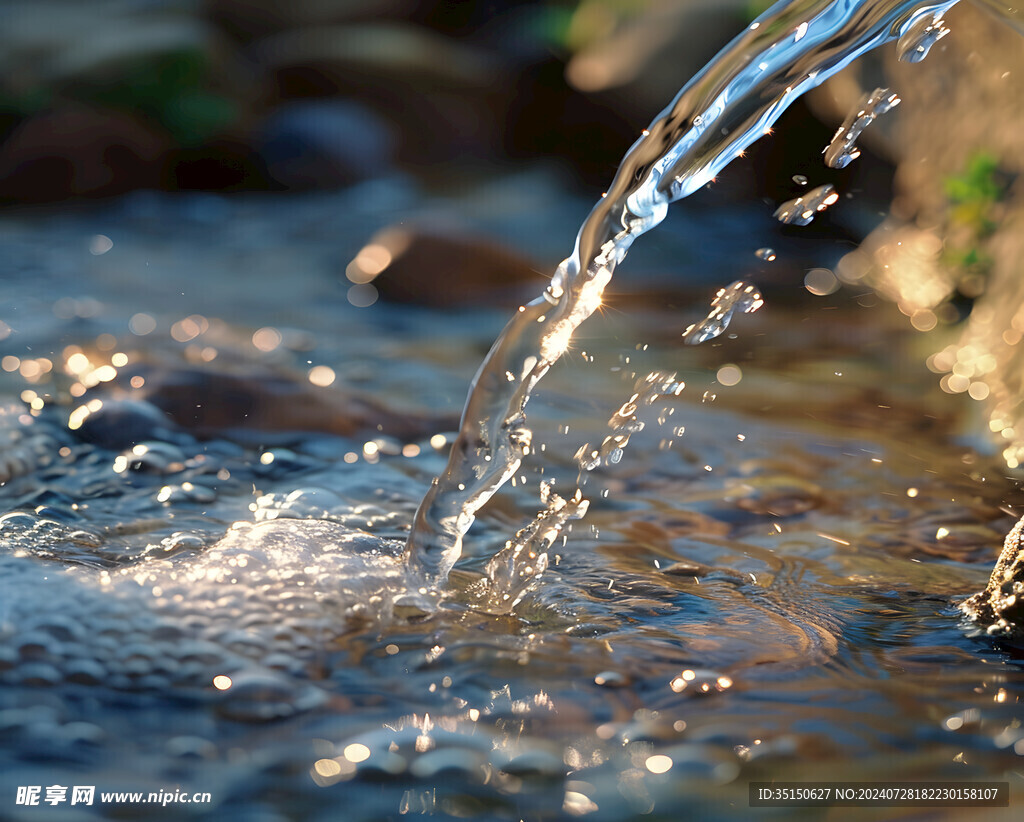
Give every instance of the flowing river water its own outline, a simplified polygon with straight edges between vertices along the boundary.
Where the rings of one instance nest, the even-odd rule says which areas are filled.
[[[612,272],[636,237],[668,218],[668,203],[698,191],[806,89],[868,48],[885,44],[917,59],[942,36],[943,2],[794,2],[766,14],[684,90],[637,142],[542,296],[520,309],[479,370],[460,426],[452,416],[506,308],[452,312],[351,301],[329,281],[341,243],[358,244],[383,224],[448,209],[548,255],[570,234],[581,205],[537,176],[493,181],[452,198],[424,194],[397,179],[338,194],[291,199],[136,196],[83,213],[8,214],[0,225],[8,275],[0,313],[3,353],[0,471],[0,815],[5,818],[388,819],[409,815],[489,819],[834,817],[836,808],[748,808],[750,781],[981,780],[1011,783],[1011,807],[985,810],[986,818],[1011,818],[1024,748],[1019,657],[964,627],[954,602],[982,587],[1020,494],[1004,466],[975,435],[969,406],[938,389],[917,333],[871,293],[807,278],[807,289],[759,292],[752,284],[768,265],[785,282],[787,255],[754,251],[773,239],[771,214],[680,203],[675,232],[695,252],[688,263],[669,244],[640,261],[695,283],[599,313]],[[829,160],[855,160],[857,133],[896,102],[877,93],[837,131]],[[803,221],[834,201],[830,191],[813,189],[779,209]],[[28,787],[67,787],[68,802],[33,806],[15,801]],[[886,808],[886,818],[966,818],[964,808]],[[177,426],[153,409],[163,401],[185,406],[202,425]],[[210,793],[190,806],[108,793]],[[93,786],[96,800],[69,804],[73,788]],[[244,281],[208,277],[222,269],[244,272]],[[148,292],[128,288],[148,268]],[[334,399],[311,423],[321,392]],[[490,219],[481,203],[504,203]]]

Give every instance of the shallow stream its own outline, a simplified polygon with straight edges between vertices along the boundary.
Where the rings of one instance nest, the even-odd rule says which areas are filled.
[[[345,244],[331,223],[381,196],[389,218],[402,208],[472,209],[494,189],[432,199],[393,182],[330,197],[232,200],[142,195],[86,213],[4,217],[5,255],[15,272],[3,305],[13,330],[3,345],[23,362],[52,359],[54,373],[81,350],[91,365],[123,372],[75,401],[31,414],[31,394],[66,392],[72,376],[31,379],[5,372],[5,467],[2,571],[4,796],[22,785],[96,785],[98,790],[209,790],[214,801],[197,819],[334,818],[342,802],[353,819],[391,818],[405,811],[532,820],[577,813],[608,820],[643,812],[674,819],[681,802],[711,814],[746,813],[747,782],[762,779],[1011,779],[1024,747],[1017,697],[1024,677],[1017,659],[964,631],[952,601],[981,588],[1011,517],[999,509],[1020,496],[995,459],[971,447],[971,401],[941,393],[922,363],[919,336],[892,307],[854,288],[819,297],[798,286],[766,291],[767,308],[736,320],[731,335],[700,347],[679,346],[678,337],[713,289],[703,284],[654,302],[622,296],[577,341],[530,406],[542,457],[484,510],[452,582],[467,591],[487,561],[539,508],[539,479],[573,490],[577,442],[598,440],[640,372],[671,369],[688,384],[676,399],[650,407],[620,462],[591,472],[589,515],[555,545],[552,565],[512,615],[492,616],[454,600],[435,613],[381,614],[371,599],[382,574],[398,573],[371,542],[365,566],[353,567],[350,527],[388,538],[399,554],[422,490],[442,465],[452,412],[502,312],[421,308],[349,305],[329,249]],[[237,414],[239,383],[264,392],[245,407],[303,402],[317,364],[409,424],[402,437],[374,435],[371,423],[349,436],[229,424],[192,433],[111,403],[111,384],[143,372],[154,390]],[[513,226],[536,207],[525,192],[544,187],[537,175],[502,182],[503,224]],[[97,806],[46,810],[76,818],[143,816],[141,808]],[[148,262],[153,291],[126,293],[118,281],[142,261]],[[257,539],[211,547],[235,521],[259,522]],[[72,431],[61,420],[92,396],[108,400]],[[282,342],[269,352],[256,349],[251,336],[276,321]],[[737,247],[731,265],[754,273],[770,264]],[[198,378],[202,373],[237,375],[228,392]],[[268,257],[288,267],[289,277],[262,275]],[[99,233],[114,241],[102,256],[88,250]],[[210,286],[210,271],[230,271],[221,288]],[[210,362],[194,357],[197,345],[218,350]],[[244,258],[255,236],[262,264]],[[681,210],[678,227],[702,221]]]
[[[981,436],[973,400],[943,393],[924,363],[933,343],[872,292],[828,277],[848,245],[829,238],[800,243],[760,205],[718,207],[690,197],[633,256],[629,283],[617,282],[531,399],[532,457],[479,513],[438,608],[423,599],[400,559],[420,500],[445,463],[469,380],[517,299],[490,291],[439,307],[394,304],[344,280],[345,267],[377,229],[430,216],[555,261],[588,209],[546,168],[436,193],[393,177],[331,195],[210,197],[142,193],[82,211],[7,212],[0,220],[5,289],[0,299],[0,816],[20,820],[134,818],[376,820],[412,815],[498,819],[749,818],[748,783],[759,780],[1009,781],[1010,808],[984,810],[985,818],[1016,818],[1024,740],[1021,658],[964,627],[954,602],[983,587],[1021,492]],[[580,442],[600,443],[637,380],[650,372],[673,373],[686,387],[642,409],[626,450],[587,474],[588,514],[556,537],[546,569],[510,613],[476,597],[488,560],[542,509],[541,480],[568,497],[576,491]],[[703,317],[717,287],[740,277],[762,284],[766,305],[702,346],[683,346],[679,334]],[[96,802],[33,807],[13,802],[21,787],[96,786]],[[209,792],[210,803],[164,807],[100,797],[101,792]],[[771,818],[877,817],[877,809],[758,809]],[[974,818],[980,810],[886,808],[886,818]]]

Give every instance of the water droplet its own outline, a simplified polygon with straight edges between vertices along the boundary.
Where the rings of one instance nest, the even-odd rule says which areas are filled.
[[[862,153],[856,146],[856,141],[865,128],[881,115],[898,105],[901,101],[897,94],[886,88],[878,88],[862,98],[856,111],[850,114],[836,132],[829,144],[824,150],[825,164],[831,168],[844,168]]]
[[[774,261],[777,257],[775,250],[769,247],[762,247],[755,252],[755,256],[763,260],[770,262]]]
[[[720,289],[711,304],[711,310],[705,319],[687,328],[682,336],[685,344],[699,344],[716,337],[725,331],[737,310],[743,313],[751,313],[759,309],[763,304],[763,298],[755,286],[744,281],[735,281],[727,287]]]
[[[939,40],[946,36],[950,30],[944,26],[944,20],[926,10],[916,18],[906,27],[897,44],[897,56],[899,61],[904,62],[916,63],[925,59],[931,47]]]
[[[801,186],[806,186],[808,183],[808,179],[805,175],[797,174],[792,177],[793,182]]]
[[[782,223],[803,226],[809,224],[817,213],[823,211],[838,200],[838,195],[831,184],[826,184],[813,189],[804,196],[785,201],[774,213],[774,217]]]

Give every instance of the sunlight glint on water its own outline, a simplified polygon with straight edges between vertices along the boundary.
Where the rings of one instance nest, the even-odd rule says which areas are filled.
[[[598,201],[578,233],[573,253],[559,265],[543,295],[520,308],[493,345],[474,379],[446,469],[433,483],[417,511],[406,553],[411,570],[431,582],[443,582],[462,552],[462,541],[480,507],[515,473],[530,450],[525,410],[533,388],[565,351],[576,328],[600,306],[604,288],[636,238],[662,222],[670,203],[696,192],[770,128],[791,103],[867,51],[896,39],[901,41],[901,51],[920,59],[941,35],[941,18],[958,0],[935,3],[918,0],[797,0],[774,7],[755,21],[684,87],[627,153],[607,193]]]

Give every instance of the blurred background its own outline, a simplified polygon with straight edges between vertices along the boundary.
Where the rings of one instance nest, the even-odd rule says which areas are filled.
[[[0,202],[10,205],[109,196],[140,188],[214,191],[331,189],[402,168],[434,182],[485,165],[557,157],[588,186],[603,187],[636,134],[670,100],[680,85],[769,3],[750,0],[521,0],[514,2],[419,0],[108,0],[8,0],[0,17]]]
[[[408,0],[7,0],[0,9],[0,205],[7,213],[3,238],[8,286],[20,281],[31,309],[9,288],[0,323],[21,320],[12,356],[68,336],[65,326],[29,333],[28,315],[49,316],[53,293],[82,302],[52,308],[57,320],[91,321],[88,333],[124,333],[126,319],[143,309],[168,328],[181,316],[213,313],[245,325],[313,327],[317,305],[336,313],[322,298],[328,283],[343,290],[342,308],[367,308],[378,299],[417,304],[506,306],[536,293],[631,143],[685,81],[769,4],[760,0],[525,0],[515,2]],[[1017,263],[1024,252],[1020,184],[1024,108],[1017,80],[1024,69],[1019,33],[965,1],[948,16],[951,35],[940,40],[922,65],[896,63],[894,48],[881,49],[794,104],[777,126],[777,137],[759,141],[710,188],[672,210],[668,231],[657,232],[630,257],[634,271],[613,286],[688,305],[686,293],[748,274],[777,298],[800,298],[806,270],[824,265],[831,281],[880,291],[929,339],[932,366],[947,393],[967,393],[984,404],[1011,468],[1024,461],[1024,434],[1017,343],[1024,329],[1015,307],[1024,299]],[[866,91],[890,84],[904,102],[863,133],[860,159],[840,171],[824,168],[820,151]],[[780,226],[769,216],[781,200],[800,195],[808,183],[835,185],[844,201],[805,227]],[[299,268],[320,292],[275,299],[275,279]],[[99,215],[71,227],[21,218],[84,211]],[[172,227],[178,243],[140,239],[144,233]],[[283,197],[258,208],[246,192],[277,192]],[[766,247],[782,261],[770,266],[752,255]],[[242,267],[252,287],[244,296],[236,285]],[[71,231],[92,238],[71,248]],[[224,246],[222,258],[200,255]]]

